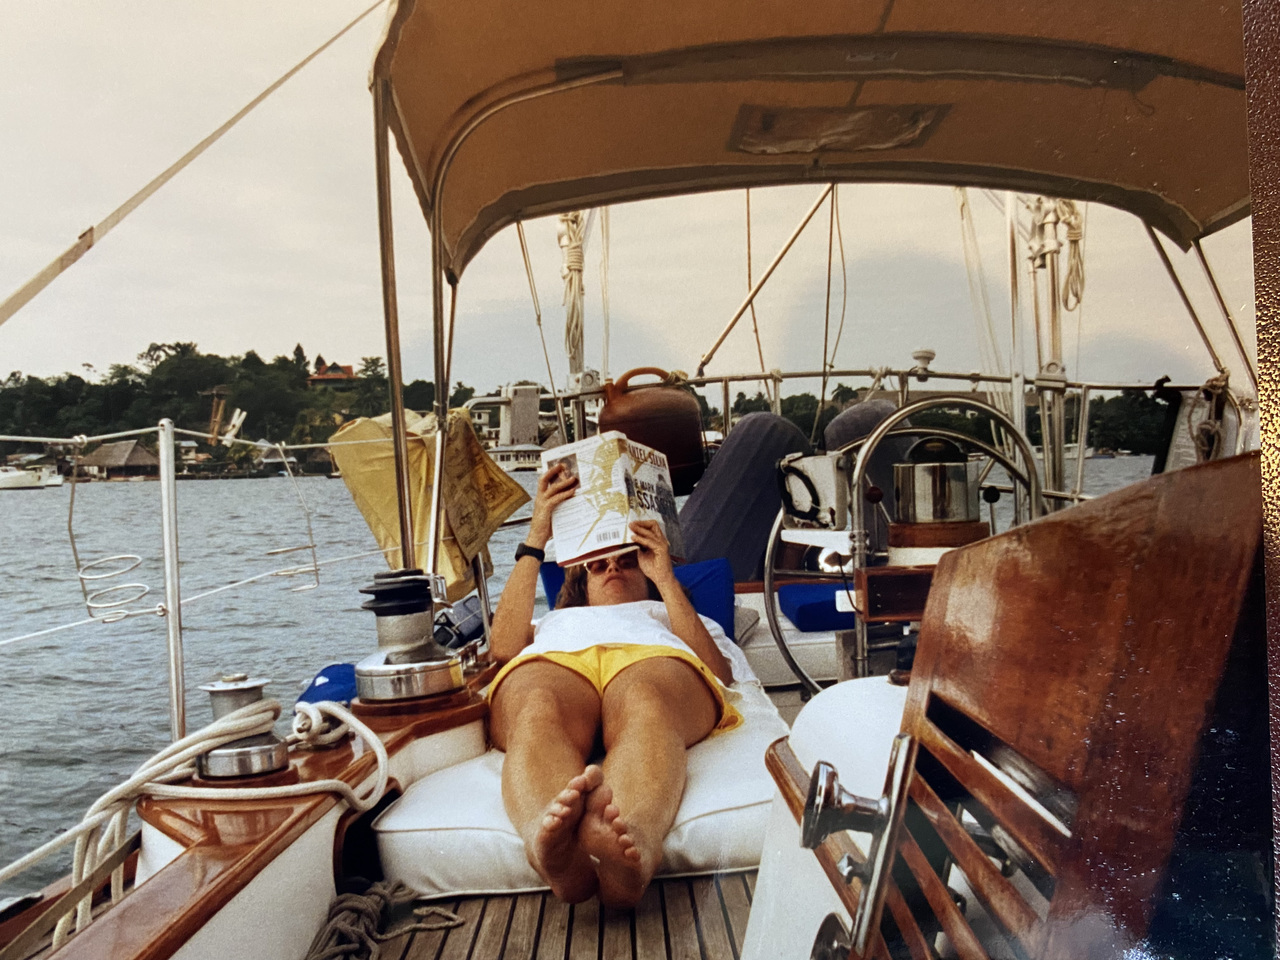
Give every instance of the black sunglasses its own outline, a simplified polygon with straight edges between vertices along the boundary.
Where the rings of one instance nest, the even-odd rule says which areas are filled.
[[[620,570],[635,569],[638,565],[638,553],[634,551],[624,553],[604,558],[587,561],[584,565],[589,574],[598,576],[606,572],[611,563]]]

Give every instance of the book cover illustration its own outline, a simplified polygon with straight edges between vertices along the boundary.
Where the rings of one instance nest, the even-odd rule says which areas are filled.
[[[552,518],[557,563],[563,566],[624,551],[633,543],[629,523],[651,519],[659,521],[670,544],[673,559],[683,555],[674,494],[665,455],[651,448],[628,440],[621,432],[613,431],[544,452],[542,458],[546,470],[560,463],[580,481],[574,497],[557,507]]]

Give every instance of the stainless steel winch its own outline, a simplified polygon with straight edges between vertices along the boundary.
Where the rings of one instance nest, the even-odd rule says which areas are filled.
[[[276,772],[288,766],[288,745],[271,732],[261,734],[237,740],[214,749],[200,756],[197,761],[197,773],[203,778],[212,779],[256,776]],[[252,678],[244,672],[224,675],[221,680],[202,685],[198,688],[210,694],[214,722],[241,708],[263,700],[263,688],[272,681],[265,678]]]
[[[437,643],[434,637],[433,603],[439,590],[435,578],[418,570],[398,570],[375,574],[373,584],[360,590],[372,597],[361,605],[375,614],[379,649],[356,664],[356,689],[360,701],[396,701],[430,696],[461,689],[465,684],[463,662],[460,656]]]

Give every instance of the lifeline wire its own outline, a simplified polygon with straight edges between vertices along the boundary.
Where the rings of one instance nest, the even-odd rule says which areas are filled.
[[[846,318],[848,301],[848,267],[845,249],[843,245],[842,225],[839,205],[837,203],[835,217],[836,234],[842,269],[842,307],[840,320],[829,360],[830,367],[834,369],[836,357],[842,336]]]

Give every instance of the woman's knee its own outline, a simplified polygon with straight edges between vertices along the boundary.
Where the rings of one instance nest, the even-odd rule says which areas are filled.
[[[717,718],[716,702],[702,677],[691,667],[680,660],[664,660],[644,661],[629,669],[635,672],[628,678],[625,671],[606,689],[602,712],[603,731],[606,748],[619,737],[635,730],[647,732],[670,730],[689,746],[704,738],[715,725]],[[654,664],[650,670],[635,670],[646,663]]]
[[[568,695],[552,687],[530,685],[522,689],[500,690],[494,702],[492,731],[494,743],[505,750],[512,739],[525,738],[534,742],[563,737],[586,752],[590,750],[599,722],[598,704],[595,709],[588,709],[582,698]]]

